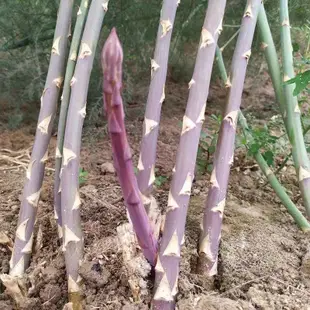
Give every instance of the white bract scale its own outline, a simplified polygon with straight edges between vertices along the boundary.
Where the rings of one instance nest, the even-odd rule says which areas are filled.
[[[191,192],[192,183],[193,179],[193,177],[191,173],[188,173],[186,177],[185,181],[181,190],[179,193],[179,195],[186,195],[190,196]]]
[[[79,292],[80,290],[80,288],[77,282],[73,280],[72,276],[70,274],[68,277],[68,290],[70,293]]]
[[[160,260],[160,259],[159,255],[157,261],[155,268],[156,273],[157,272],[164,273],[164,270]]]
[[[25,268],[25,266],[24,255],[23,255],[14,267],[11,269],[10,274],[11,277],[19,277],[24,274]]]
[[[154,60],[156,59],[151,59],[151,78],[153,78],[154,74],[160,67],[156,61]]]
[[[177,202],[174,198],[172,194],[171,190],[169,191],[168,200],[168,209],[169,211],[172,210],[179,208],[179,206]]]
[[[146,117],[144,121],[145,129],[145,136],[149,134],[152,130],[158,126],[158,122],[147,118]]]
[[[29,220],[29,218],[25,220],[18,226],[16,233],[17,238],[23,241],[26,241],[26,230],[27,224]]]
[[[162,95],[160,99],[160,104],[162,104],[164,102],[165,98],[165,85],[163,85],[163,90]]]
[[[52,115],[50,115],[45,118],[38,124],[38,128],[42,134],[46,134],[48,133],[49,125],[51,121]]]
[[[225,117],[224,120],[228,121],[231,126],[235,129],[236,129],[237,121],[238,113],[239,111],[237,110],[229,112]]]
[[[80,237],[79,239],[70,228],[66,225],[64,225],[64,248],[66,248],[69,243],[72,242],[78,242],[80,241]]]
[[[46,150],[45,154],[43,156],[40,161],[41,163],[45,163],[48,159],[48,150]]]
[[[218,260],[217,258],[216,260],[213,264],[209,272],[209,277],[215,276],[217,274],[217,270]]]
[[[304,181],[302,180],[310,178],[310,172],[306,170],[306,169],[301,166],[300,165],[299,172],[299,181]]]
[[[59,55],[60,55],[60,42],[61,36],[60,36],[56,38],[53,43],[52,50],[52,54]]]
[[[83,108],[78,111],[79,115],[83,118],[85,118],[86,114],[86,103]]]
[[[105,12],[109,11],[108,10],[108,6],[109,0],[104,0],[102,4],[102,6]]]
[[[178,277],[176,277],[176,279],[172,289],[172,296],[175,296],[178,292]]]
[[[62,239],[63,237],[63,231],[62,227],[58,224],[57,225],[57,229],[59,238]]]
[[[59,148],[57,145],[56,149],[56,153],[55,157],[58,158],[62,158],[62,156]]]
[[[70,81],[70,86],[73,86],[77,81],[77,79],[73,76]]]
[[[199,251],[200,253],[204,253],[208,259],[208,261],[209,259],[212,263],[214,260],[213,254],[211,250],[211,245],[209,237],[209,234],[207,234],[202,241],[200,245]]]
[[[194,85],[196,83],[194,79],[192,78],[188,84],[188,89],[190,89],[192,85]]]
[[[220,213],[219,215],[221,219],[223,216],[224,209],[226,201],[226,198],[223,199],[223,200],[219,202],[216,206],[211,209],[212,212],[218,212]]]
[[[142,156],[140,152],[138,163],[138,166],[137,167],[139,171],[140,171],[144,170],[144,166],[142,160]]]
[[[169,283],[167,277],[166,273],[164,273],[159,285],[156,291],[154,296],[154,300],[161,301],[159,300],[168,301],[173,301],[173,298]]]
[[[62,84],[63,80],[63,77],[59,77],[53,80],[54,85],[55,84],[57,88],[60,88]]]
[[[253,16],[252,10],[252,6],[250,2],[249,4],[248,4],[243,17],[248,17],[252,18]]]
[[[43,103],[44,96],[47,90],[48,89],[44,89],[40,99],[40,105],[42,109]]]
[[[150,174],[150,178],[148,184],[148,186],[150,186],[154,183],[156,179],[155,172],[155,167],[156,166],[152,165]]]
[[[40,190],[32,194],[26,198],[27,202],[33,206],[33,207],[37,207],[40,195],[41,188]]]
[[[214,44],[214,42],[215,42],[213,37],[211,33],[205,28],[203,28],[201,34],[201,40],[200,49],[203,48],[204,48],[212,44]]]
[[[300,114],[301,112],[297,101],[294,111],[294,112]]]
[[[232,86],[230,78],[230,76],[228,76],[226,82],[225,81],[225,86],[226,88],[230,88]]]
[[[71,150],[67,148],[64,147],[63,150],[63,165],[66,166],[67,166],[70,161],[76,158],[76,154]]]
[[[73,205],[72,210],[76,210],[80,208],[81,202],[78,190],[76,192],[75,199]]]
[[[166,20],[161,20],[161,23],[160,21],[162,28],[162,34],[161,38],[163,38],[172,28],[172,24],[170,20],[168,19]]]
[[[72,61],[76,61],[77,57],[77,52],[75,51],[74,50],[70,56],[70,60]]]
[[[55,220],[59,219],[59,217],[57,213],[56,208],[54,208],[54,219],[57,219]]]
[[[195,128],[196,126],[196,125],[188,116],[184,115],[183,120],[182,126],[182,130],[181,135],[182,135],[191,130]]]
[[[282,26],[286,26],[290,27],[290,23],[288,18],[284,18],[283,23],[282,21]]]
[[[242,55],[246,60],[248,62],[250,58],[251,54],[251,49],[247,51]]]
[[[31,173],[33,165],[36,160],[34,160],[30,162],[27,169],[26,175],[27,179],[29,179],[30,181],[31,177]]]
[[[34,234],[32,233],[30,238],[26,245],[25,246],[22,250],[21,252],[27,254],[31,253],[32,252],[32,248],[33,242]]]
[[[164,252],[163,251],[163,256],[171,256],[180,257],[180,247],[178,238],[177,231],[175,230]]]
[[[219,25],[216,30],[215,33],[217,33],[219,36],[223,30],[223,17],[220,21]]]
[[[268,167],[265,172],[266,174],[266,176],[268,176],[272,174],[273,173],[271,169]]]
[[[84,42],[82,42],[81,49],[79,57],[80,59],[84,59],[86,57],[91,55],[92,53],[92,51],[88,44]]]
[[[205,119],[205,115],[206,103],[204,103],[204,105],[202,107],[198,117],[196,121],[196,124],[201,124],[203,123]]]

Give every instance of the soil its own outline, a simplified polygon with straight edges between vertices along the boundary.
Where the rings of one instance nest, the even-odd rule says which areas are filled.
[[[308,250],[309,238],[299,230],[270,187],[265,182],[255,162],[241,149],[237,149],[231,173],[229,189],[223,224],[223,230],[220,252],[219,273],[212,289],[206,279],[196,273],[197,243],[204,202],[207,194],[210,176],[207,172],[197,175],[194,183],[187,221],[185,243],[182,249],[182,259],[177,300],[177,309],[182,310],[196,309],[213,310],[257,309],[266,310],[310,310],[310,259]],[[81,160],[81,165],[88,173],[85,183],[81,184],[82,207],[81,212],[85,242],[84,261],[81,268],[83,283],[85,309],[147,310],[152,296],[152,283],[149,277],[145,279],[143,292],[138,302],[130,286],[128,273],[124,268],[122,254],[118,245],[117,227],[127,222],[126,211],[121,196],[121,191],[112,166],[111,146],[104,123],[101,127],[87,129],[83,137]],[[29,288],[25,308],[57,310],[62,309],[67,302],[67,289],[64,260],[57,238],[57,231],[53,215],[53,171],[47,170],[38,209],[37,234],[31,265],[27,272]],[[157,176],[167,177],[156,188],[155,194],[161,208],[165,209],[170,180],[180,134],[180,124],[185,108],[187,92],[187,86],[169,82],[165,99],[158,146]],[[17,223],[20,201],[25,175],[25,167],[1,160],[0,168],[11,166],[10,170],[0,169],[0,231],[13,240]],[[262,120],[273,115],[274,100],[269,81],[265,77],[259,85],[248,80],[245,89],[242,106],[244,111],[253,113]],[[138,159],[143,117],[142,106],[147,90],[145,86],[137,96],[137,103],[127,107],[127,130],[135,164]],[[5,131],[0,134],[0,149],[18,151],[30,148],[34,138],[33,127],[26,127],[21,130]],[[225,93],[215,80],[210,93],[204,131],[216,126],[210,115],[219,112],[225,101]],[[280,179],[287,188],[292,199],[303,212],[294,170],[290,165],[280,175]],[[8,273],[11,250],[9,245],[0,244],[0,273]],[[11,299],[0,285],[0,309],[5,310],[15,309]],[[50,158],[46,166],[53,169],[56,137],[53,137],[50,146]]]

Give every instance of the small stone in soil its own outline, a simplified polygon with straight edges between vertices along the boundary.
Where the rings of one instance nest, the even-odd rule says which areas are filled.
[[[115,169],[112,163],[108,162],[106,162],[101,165],[101,170],[102,174],[113,174],[115,173]]]

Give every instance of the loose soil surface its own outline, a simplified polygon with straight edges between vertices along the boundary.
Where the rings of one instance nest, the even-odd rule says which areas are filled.
[[[193,187],[186,227],[185,243],[182,250],[182,259],[177,308],[181,310],[197,309],[212,310],[258,309],[267,310],[310,310],[310,269],[308,249],[309,238],[299,230],[270,187],[265,182],[255,162],[241,149],[236,151],[235,161],[231,173],[229,189],[223,223],[223,229],[220,253],[219,273],[212,288],[206,279],[196,273],[197,243],[204,202],[207,195],[210,177],[209,173],[197,174]],[[128,281],[128,273],[124,267],[123,260],[117,237],[117,226],[128,222],[119,184],[111,166],[112,161],[111,146],[104,123],[100,128],[86,130],[83,139],[81,165],[88,173],[85,183],[81,184],[81,211],[85,243],[84,262],[81,269],[86,310],[99,309],[127,310],[148,309],[152,294],[152,282],[150,277],[140,281],[140,301],[136,300]],[[57,240],[57,231],[53,214],[53,171],[47,170],[38,209],[37,234],[31,266],[27,271],[29,288],[26,309],[63,309],[67,301],[67,287],[63,254]],[[169,83],[163,113],[158,146],[157,176],[167,177],[156,188],[156,197],[162,210],[166,208],[168,191],[180,133],[180,126],[185,108],[187,93],[187,86]],[[0,231],[13,240],[17,222],[21,196],[25,175],[24,166],[0,158]],[[274,99],[267,80],[265,85],[247,82],[244,94],[243,108],[263,119],[273,115]],[[128,106],[126,124],[135,164],[138,159],[143,117],[141,110],[147,88],[137,98],[137,104]],[[33,142],[33,127],[11,132],[1,132],[0,137],[1,154],[12,155],[2,150],[20,151],[29,148]],[[204,131],[216,126],[210,115],[219,111],[225,100],[225,93],[215,81],[210,94]],[[288,166],[280,176],[292,199],[303,212],[294,167]],[[11,250],[9,246],[0,244],[0,273],[8,273]],[[0,310],[16,309],[0,283]],[[56,138],[53,136],[50,147],[50,158],[46,166],[53,169]],[[3,169],[9,166],[13,169]]]

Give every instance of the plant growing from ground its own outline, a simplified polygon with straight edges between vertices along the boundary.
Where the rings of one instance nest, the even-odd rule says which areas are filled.
[[[89,0],[82,0],[77,14],[77,19],[75,25],[68,58],[61,101],[60,112],[58,124],[57,141],[55,165],[54,195],[54,205],[55,217],[57,221],[59,238],[62,239],[62,226],[61,203],[61,194],[59,190],[60,182],[60,174],[62,163],[63,149],[64,137],[68,107],[70,98],[70,85],[73,75],[75,67],[78,51],[86,17],[87,16],[88,6]]]
[[[201,132],[200,137],[199,145],[197,155],[196,164],[196,168],[198,173],[203,173],[206,171],[211,172],[212,170],[212,159],[214,154],[218,136],[218,128],[215,129],[213,131],[212,129],[210,134],[203,131]],[[221,115],[219,116],[213,115],[212,113],[211,118],[216,121],[216,125],[218,125],[217,128],[220,124],[222,119]]]
[[[27,171],[18,223],[16,233],[16,238],[10,264],[10,276],[15,277],[22,277],[29,265],[32,251],[33,234],[37,211],[44,174],[45,164],[48,158],[48,147],[51,136],[53,121],[54,120],[59,92],[63,81],[64,65],[67,53],[68,38],[73,4],[73,0],[62,0],[60,4],[52,49],[51,53],[50,62],[45,85],[41,99],[41,107],[37,127],[36,134],[30,161]]]
[[[79,171],[79,183],[80,185],[85,183],[88,175],[88,172],[82,168],[80,168]]]
[[[233,57],[231,71],[228,82],[225,83],[230,87],[227,99],[227,103],[223,117],[215,153],[213,166],[207,200],[205,206],[202,231],[199,246],[199,270],[209,278],[217,274],[218,254],[218,250],[221,232],[223,214],[226,201],[227,190],[230,171],[230,167],[233,163],[234,147],[238,115],[240,108],[243,87],[246,74],[247,65],[251,54],[251,47],[258,13],[261,7],[261,0],[249,0],[247,3]]]
[[[59,188],[61,195],[61,206],[63,230],[63,250],[65,255],[68,283],[69,301],[73,303],[73,310],[81,309],[80,280],[78,272],[80,262],[83,256],[83,238],[82,234],[79,208],[81,203],[79,196],[79,176],[80,154],[82,130],[84,119],[86,115],[86,104],[90,75],[104,16],[108,8],[108,0],[93,0],[91,3],[81,42],[74,74],[71,80],[71,92],[67,117],[63,148],[61,182]]]
[[[154,309],[174,309],[175,305],[175,298],[178,288],[178,279],[181,248],[183,241],[187,209],[191,192],[192,183],[194,176],[195,164],[198,148],[201,129],[203,123],[213,63],[218,37],[222,30],[222,22],[225,9],[226,1],[209,0],[201,35],[193,76],[189,84],[189,95],[185,114],[183,118],[183,125],[177,155],[176,164],[173,175],[168,200],[168,205],[162,237],[157,262],[155,269],[155,294],[153,300],[153,305]]]
[[[121,94],[122,80],[122,71],[123,53],[121,45],[117,36],[115,28],[113,28],[103,48],[102,53],[101,60],[103,71],[103,82],[104,108],[107,115],[109,131],[112,145],[114,165],[116,170],[123,193],[124,198],[132,224],[137,236],[138,242],[146,258],[151,265],[155,265],[157,257],[157,241],[154,236],[148,217],[140,196],[136,177],[135,177],[130,148],[127,139],[124,121],[124,113]]]

